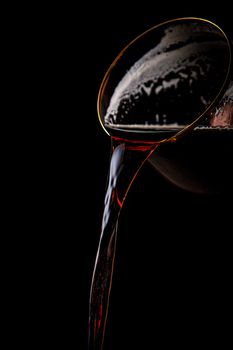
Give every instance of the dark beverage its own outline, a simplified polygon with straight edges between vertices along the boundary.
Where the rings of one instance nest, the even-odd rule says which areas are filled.
[[[90,298],[89,325],[89,350],[101,350],[103,345],[109,302],[113,271],[116,247],[118,219],[123,204],[129,189],[142,165],[157,146],[156,142],[152,143],[133,142],[113,137],[112,140],[112,152],[111,156],[108,181],[106,190],[100,239],[93,276]]]
[[[117,238],[118,218],[129,189],[137,175],[139,170],[147,159],[160,173],[179,186],[192,191],[222,191],[222,183],[229,187],[232,176],[228,160],[232,158],[232,130],[222,132],[211,127],[218,125],[222,118],[217,119],[216,124],[208,124],[217,112],[214,108],[224,99],[220,115],[225,117],[224,126],[229,126],[229,113],[225,109],[231,95],[232,87],[229,83],[229,68],[231,63],[230,46],[225,34],[216,26],[209,22],[191,18],[175,21],[169,21],[144,33],[123,50],[107,72],[101,86],[98,98],[98,110],[100,122],[107,133],[111,136],[112,150],[104,206],[101,231],[91,287],[89,317],[89,350],[102,350],[103,346],[112,280]],[[200,121],[208,125],[191,132],[195,126],[200,125]],[[231,92],[224,96],[226,88]]]
[[[110,163],[109,176],[106,191],[102,224],[100,241],[96,261],[92,284],[90,303],[89,334],[89,350],[99,350],[103,348],[103,344],[106,324],[116,248],[118,219],[123,204],[129,189],[143,163],[147,160],[165,177],[176,185],[188,191],[204,193],[219,193],[232,191],[233,170],[231,164],[233,153],[233,128],[208,127],[198,127],[187,135],[173,142],[169,142],[131,141],[121,138],[112,137],[112,151]],[[168,137],[169,130],[165,133],[159,132],[158,138]]]
[[[188,191],[204,193],[220,193],[232,191],[233,170],[231,164],[233,153],[233,129],[227,128],[214,128],[200,127],[174,142],[157,143],[134,141],[134,142],[121,138],[112,137],[112,151],[110,163],[109,176],[106,191],[102,224],[100,240],[93,277],[90,303],[89,336],[89,350],[98,350],[103,349],[106,323],[108,313],[110,293],[112,282],[117,239],[117,231],[119,215],[129,189],[133,182],[139,170],[146,160],[152,164],[155,169],[170,181]],[[170,135],[168,130],[163,136]],[[202,243],[207,239],[203,236]]]

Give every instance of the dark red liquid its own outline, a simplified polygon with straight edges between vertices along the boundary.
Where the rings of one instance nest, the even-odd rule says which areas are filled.
[[[129,141],[121,139],[112,138],[112,150],[105,199],[100,239],[93,276],[90,297],[89,328],[89,350],[99,350],[103,349],[113,275],[116,250],[118,223],[120,213],[130,187],[137,175],[139,170],[147,159],[155,168],[159,172],[170,181],[182,188],[194,192],[206,193],[211,192],[216,193],[232,189],[232,175],[231,162],[233,153],[232,140],[232,129],[198,129],[175,142],[161,144]],[[154,205],[146,217],[156,219],[151,225],[157,232],[155,237],[161,233],[167,235],[166,231],[161,230],[157,225],[156,220],[158,213],[157,207],[162,206],[166,214],[165,221],[171,221],[171,206],[180,204],[174,198],[163,204],[155,199]],[[169,225],[169,241],[174,243],[164,242],[162,238],[155,246],[155,250],[162,246],[167,245],[168,249],[174,248],[179,251],[173,237],[174,231]],[[129,249],[127,253],[133,265],[130,270],[135,269],[137,257],[132,255]],[[143,277],[138,277],[138,286],[132,291],[140,297],[140,290]],[[173,312],[177,313],[175,299],[168,305],[175,310],[168,316],[175,322]],[[181,264],[178,256],[171,251],[170,256]],[[187,213],[181,211],[179,220],[183,221]],[[165,318],[159,327],[159,332],[164,331],[162,324],[165,328]],[[140,304],[135,303],[135,308],[132,312],[132,318],[135,312],[140,317],[136,310]],[[131,242],[132,246],[136,244],[137,238],[134,234]],[[207,247],[209,238],[204,234],[204,243]],[[146,239],[142,238],[138,252],[142,248]],[[186,316],[196,311],[189,307]],[[146,248],[149,255],[153,255],[154,250]],[[128,230],[136,232],[135,228],[131,225]],[[162,313],[158,299],[158,313]],[[200,244],[196,243],[195,250],[199,249]],[[146,226],[145,225],[141,233],[145,234]],[[124,292],[127,296],[127,288],[123,287]],[[197,258],[192,250],[193,260]],[[140,267],[136,272],[141,276]],[[170,291],[173,299],[175,291]],[[174,225],[177,231],[177,225],[174,220]],[[177,240],[181,240],[179,232]],[[124,319],[124,309],[121,315]],[[177,254],[182,255],[183,250]],[[188,260],[182,262],[186,265]],[[172,280],[174,276],[167,277]],[[206,284],[202,281],[203,285],[207,288]],[[153,299],[152,294],[148,300]],[[154,266],[151,261],[149,266]],[[187,298],[187,303],[192,303]],[[124,323],[122,318],[119,323]],[[178,337],[183,337],[181,332]],[[172,264],[178,264],[174,260]],[[191,267],[195,272],[195,266]],[[155,189],[158,184],[154,183]],[[182,284],[181,279],[178,283]]]
[[[89,318],[89,350],[101,350],[103,346],[110,296],[115,255],[117,238],[117,228],[119,215],[129,189],[142,165],[151,153],[158,145],[149,143],[130,142],[119,139],[112,139],[112,151],[109,170],[109,176],[106,191],[100,239],[96,259],[92,282],[90,295]]]

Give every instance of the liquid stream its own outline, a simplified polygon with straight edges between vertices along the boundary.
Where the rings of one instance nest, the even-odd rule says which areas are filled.
[[[118,219],[125,199],[129,189],[135,178],[140,168],[153,151],[157,148],[158,144],[154,143],[137,143],[125,142],[112,138],[112,147],[108,181],[105,198],[101,232],[96,258],[91,287],[89,310],[89,323],[88,350],[101,350],[103,346],[108,310],[111,287],[114,265],[114,261],[116,249]]]

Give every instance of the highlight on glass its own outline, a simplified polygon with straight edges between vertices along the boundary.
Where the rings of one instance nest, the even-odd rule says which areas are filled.
[[[231,66],[232,62],[231,44],[230,40],[220,27],[208,20],[197,18],[178,18],[155,26],[140,35],[125,47],[110,66],[102,82],[98,98],[98,113],[100,121],[105,131],[111,135],[120,135],[126,131],[128,139],[145,138],[154,141],[159,141],[165,132],[167,137],[183,133],[201,123],[205,124],[214,108],[219,106],[224,94],[232,90]]]
[[[169,151],[176,150],[175,146],[179,141],[192,135],[197,128],[211,128],[217,126],[232,129],[232,107],[233,99],[232,54],[231,41],[219,26],[206,19],[188,17],[169,20],[154,26],[131,41],[119,54],[106,72],[99,90],[97,102],[97,109],[99,120],[105,132],[110,136],[111,144],[111,154],[103,212],[102,224],[90,291],[88,343],[89,350],[103,350],[104,340],[112,282],[118,230],[118,220],[127,194],[138,172],[147,160],[151,160],[156,168],[161,171],[161,159],[159,152],[166,149],[166,145],[171,145]],[[167,162],[164,169],[169,169]]]

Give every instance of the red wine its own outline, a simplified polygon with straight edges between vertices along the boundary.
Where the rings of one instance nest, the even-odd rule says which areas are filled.
[[[196,159],[203,159],[203,165],[196,167],[204,172],[205,156],[209,158],[209,153],[213,151],[214,142],[204,135],[203,141],[199,143],[203,152],[202,157],[198,156],[196,148],[197,141],[194,136],[186,135],[183,141],[177,142],[177,133],[199,121],[208,113],[212,113],[212,105],[221,99],[228,79],[230,60],[230,50],[228,41],[220,30],[209,22],[201,21],[190,18],[180,22],[165,22],[163,26],[151,31],[147,31],[145,35],[140,36],[119,55],[105,76],[98,98],[98,112],[102,126],[112,138],[112,148],[104,206],[101,231],[91,287],[89,310],[89,350],[103,350],[106,323],[108,311],[116,248],[118,219],[128,191],[138,172],[148,158],[157,170],[174,182],[189,188],[185,183],[185,178],[190,179],[189,173],[184,171],[188,164],[197,165]],[[219,183],[222,179],[216,172],[215,176]],[[180,166],[185,168],[180,173],[178,168],[180,158]],[[224,151],[220,140],[218,150]],[[220,158],[214,163],[221,165]]]
[[[154,166],[156,170],[176,185],[190,191],[203,193],[229,191],[232,187],[233,174],[231,164],[233,153],[233,129],[228,128],[196,128],[194,131],[175,142],[156,143],[135,141],[135,142],[120,139],[112,138],[112,150],[109,171],[109,176],[106,191],[100,239],[93,276],[90,297],[89,326],[89,350],[103,350],[106,323],[107,319],[115,257],[117,237],[117,229],[119,216],[128,191],[143,163],[147,160]],[[170,134],[163,134],[166,137]]]
[[[104,207],[101,232],[94,270],[90,294],[89,315],[89,337],[88,335],[89,350],[101,350],[103,346],[108,309],[112,280],[116,247],[118,219],[123,204],[129,189],[142,165],[151,153],[157,147],[157,143],[149,143],[131,142],[121,139],[112,138],[112,151],[109,170],[109,176],[106,190]]]
[[[217,112],[212,120],[213,125],[221,125],[221,127],[200,127],[195,129],[181,138],[175,139],[170,139],[170,129],[164,128],[153,132],[154,141],[145,141],[148,130],[143,128],[139,130],[130,128],[126,131],[117,130],[120,137],[112,136],[112,149],[108,182],[105,198],[101,232],[91,287],[89,317],[89,350],[102,350],[103,348],[110,296],[116,248],[118,219],[128,191],[142,165],[147,159],[155,168],[160,173],[176,185],[190,191],[205,193],[219,193],[231,190],[233,174],[231,163],[233,152],[233,130],[231,126],[231,115],[224,107],[219,117]],[[222,123],[226,125],[231,127],[223,127]],[[169,140],[161,143],[160,140]]]

